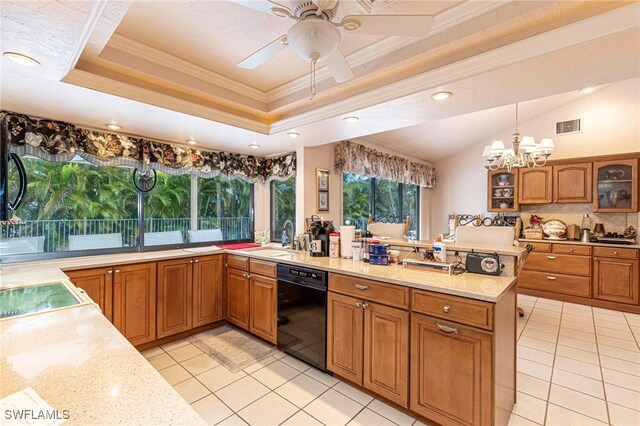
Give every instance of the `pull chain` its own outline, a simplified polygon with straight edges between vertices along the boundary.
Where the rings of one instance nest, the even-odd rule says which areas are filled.
[[[313,99],[316,93],[316,67],[317,59],[312,59],[311,62],[310,86],[310,100],[314,100]]]

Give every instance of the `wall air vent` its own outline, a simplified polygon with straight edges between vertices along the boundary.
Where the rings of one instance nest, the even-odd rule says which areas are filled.
[[[577,133],[581,131],[581,119],[575,119],[571,120],[559,122],[556,123],[556,135],[560,135],[573,133]]]

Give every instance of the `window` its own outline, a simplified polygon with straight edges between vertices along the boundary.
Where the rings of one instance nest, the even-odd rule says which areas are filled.
[[[144,194],[144,245],[151,246],[173,244],[179,244],[189,241],[188,232],[191,228],[191,176],[187,174],[183,175],[170,175],[157,170],[157,181],[155,186],[151,191]]]
[[[294,176],[284,181],[271,181],[271,237],[272,241],[282,241],[282,233],[284,224],[288,219],[295,224],[296,206],[296,180]]]
[[[241,180],[233,180],[221,177],[209,179],[197,178],[198,207],[197,228],[199,232],[193,233],[193,237],[201,241],[234,240],[250,240],[252,236],[252,213],[253,185]]]
[[[343,173],[343,220],[349,220],[360,229],[366,229],[368,217],[371,213],[377,221],[404,221],[407,216],[411,216],[410,232],[418,236],[419,226],[419,187],[415,185],[409,185],[387,180],[362,176],[351,173]]]

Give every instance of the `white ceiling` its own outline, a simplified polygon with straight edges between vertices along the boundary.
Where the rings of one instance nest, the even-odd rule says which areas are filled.
[[[296,116],[277,118],[262,133],[223,123],[227,119],[207,119],[209,112],[163,91],[151,92],[141,103],[136,86],[124,84],[115,85],[106,73],[94,78],[88,68],[79,71],[78,76],[89,79],[94,90],[60,81],[75,64],[77,57],[93,34],[86,33],[95,19],[96,2],[38,2],[2,1],[1,39],[3,51],[19,51],[37,58],[43,65],[38,68],[23,68],[3,58],[0,67],[2,108],[97,128],[112,120],[124,125],[124,132],[179,143],[189,138],[199,139],[203,148],[267,155],[289,151],[301,145],[310,146],[375,134],[372,140],[391,148],[427,160],[437,160],[461,148],[471,134],[488,136],[509,127],[512,122],[512,103],[525,101],[524,114],[534,114],[570,101],[580,87],[607,83],[640,76],[640,31],[639,4],[602,13],[575,24],[561,25],[549,31],[467,58],[458,58],[421,74],[363,91],[354,86],[353,93],[339,87],[333,89],[345,96],[323,104],[320,100],[296,100],[303,107]],[[175,16],[179,16],[182,2],[137,2],[127,9],[127,2],[115,2],[106,6],[123,10],[122,16],[109,9],[114,31],[123,15],[122,25],[142,5],[154,13],[168,13],[167,5],[177,6]],[[229,2],[198,2],[201,7],[217,7],[225,13],[269,21],[278,32],[281,21]],[[170,42],[169,34],[199,34],[201,28],[166,25],[152,28]],[[505,1],[506,12],[490,12],[477,25],[520,9],[537,11],[538,2],[513,5]],[[434,103],[428,96],[440,87],[452,90],[456,96],[443,103]],[[341,117],[353,111],[362,118],[355,126],[344,123]],[[277,84],[278,70],[253,86]],[[286,136],[286,131],[293,128],[303,134],[294,140]],[[256,152],[246,146],[254,140],[263,146]],[[455,36],[443,31],[434,37],[439,40]],[[446,8],[451,2],[435,2],[430,7]],[[204,20],[199,24],[209,31],[213,31]],[[385,76],[396,72],[392,63],[390,67]],[[525,102],[549,96],[543,101]],[[463,35],[461,29],[449,30]],[[203,56],[201,64],[211,59]]]

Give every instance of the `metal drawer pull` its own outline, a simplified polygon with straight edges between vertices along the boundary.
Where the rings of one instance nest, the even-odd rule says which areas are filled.
[[[548,256],[546,257],[550,260],[556,260],[556,256]]]
[[[547,276],[546,278],[549,280],[556,280],[556,277],[552,276]]]
[[[450,307],[451,306],[447,305],[443,307],[443,311],[446,313],[449,313],[450,309]]]
[[[369,290],[369,286],[367,285],[355,284],[356,289],[361,290]]]
[[[458,329],[453,327],[448,326],[437,323],[436,324],[437,328],[442,331],[448,333],[458,334]]]

